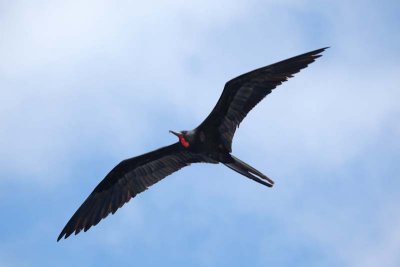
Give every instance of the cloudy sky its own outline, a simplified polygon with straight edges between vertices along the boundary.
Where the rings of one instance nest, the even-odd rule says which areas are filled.
[[[400,88],[400,31],[400,1],[321,1],[299,0],[269,1],[151,1],[42,1],[0,1],[0,210],[0,266],[256,266],[317,266],[400,267],[400,193]],[[194,165],[170,176],[136,198],[88,232],[56,243],[56,238],[68,219],[107,172],[122,159],[143,153],[177,141],[167,130],[193,129],[211,110],[218,98],[226,81],[247,71],[323,46],[331,46],[318,61],[276,90],[251,112],[238,130],[233,144],[234,154],[274,179],[277,185],[270,189],[244,178],[221,165]]]

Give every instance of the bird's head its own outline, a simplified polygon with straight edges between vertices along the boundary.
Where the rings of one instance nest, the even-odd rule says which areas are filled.
[[[177,136],[179,139],[180,144],[184,147],[187,148],[190,146],[189,139],[188,131],[185,131],[175,132],[171,130],[169,132]]]

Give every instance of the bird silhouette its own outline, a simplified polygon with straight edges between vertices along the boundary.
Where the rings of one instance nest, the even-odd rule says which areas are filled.
[[[320,49],[296,56],[252,71],[239,76],[227,82],[217,104],[209,115],[197,128],[188,131],[170,132],[178,137],[179,141],[173,144],[142,155],[124,160],[114,167],[96,187],[74,214],[63,229],[58,237],[57,242],[63,237],[67,238],[73,233],[78,234],[81,230],[86,231],[111,213],[113,214],[128,201],[162,179],[176,171],[193,163],[203,162],[216,164],[222,163],[233,170],[265,186],[272,187],[274,183],[269,177],[232,155],[232,140],[235,132],[239,125],[250,111],[254,107],[275,88],[316,60],[327,47]]]

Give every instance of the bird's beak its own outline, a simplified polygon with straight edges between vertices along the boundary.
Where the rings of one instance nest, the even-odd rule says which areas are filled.
[[[177,136],[178,137],[182,134],[180,133],[175,132],[171,130],[170,130],[169,132]]]

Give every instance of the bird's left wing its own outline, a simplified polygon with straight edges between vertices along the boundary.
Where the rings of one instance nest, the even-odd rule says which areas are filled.
[[[121,162],[110,171],[107,175],[97,186],[75,213],[68,222],[60,234],[57,240],[58,241],[65,235],[65,239],[73,233],[77,234],[82,230],[86,231],[111,213],[114,214],[118,208],[122,207],[127,202],[138,194],[144,191],[149,187],[174,172],[184,167],[196,162],[207,162],[207,159],[198,154],[195,154],[183,148],[179,143],[173,144],[134,158],[127,159]]]
[[[227,82],[221,96],[213,110],[209,115],[199,126],[199,128],[206,129],[208,132],[213,131],[223,137],[221,139],[227,150],[231,152],[231,143],[236,129],[249,112],[255,106],[267,95],[275,88],[286,81],[296,73],[305,68],[317,59],[326,48],[322,48],[269,65],[252,71],[239,76]]]

